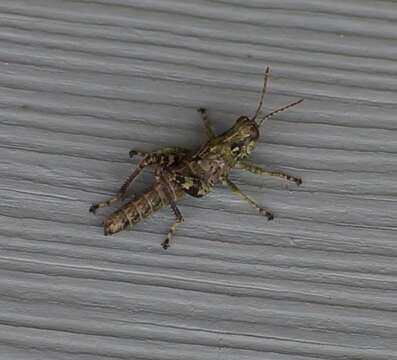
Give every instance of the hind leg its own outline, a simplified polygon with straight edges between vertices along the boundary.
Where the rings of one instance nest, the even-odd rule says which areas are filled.
[[[94,204],[90,207],[89,211],[95,214],[96,210],[103,207],[109,206],[113,203],[118,201],[123,200],[130,185],[133,181],[140,173],[146,166],[157,165],[166,167],[171,165],[181,160],[189,151],[186,149],[178,147],[167,147],[157,151],[149,153],[141,152],[133,150],[130,151],[130,157],[136,155],[140,155],[145,157],[138,163],[138,167],[129,175],[120,188],[116,195],[106,201]]]
[[[120,188],[116,195],[105,201],[94,204],[89,208],[89,212],[91,212],[95,214],[96,210],[100,208],[109,206],[113,203],[121,200],[124,198],[128,188],[131,183],[139,174],[144,168],[145,167],[149,165],[149,163],[145,157],[144,159],[139,162],[138,166],[128,177]]]
[[[169,182],[166,176],[160,175],[160,178],[165,186],[163,188],[164,193],[171,208],[175,215],[176,219],[174,223],[172,224],[165,240],[161,244],[164,250],[168,249],[173,236],[176,230],[177,225],[185,221],[182,215],[175,202],[177,199],[173,186],[175,186]]]
[[[183,222],[185,220],[184,219],[180,211],[176,205],[175,202],[172,201],[170,205],[175,215],[176,219],[172,225],[171,226],[166,238],[161,244],[164,250],[168,249],[172,240],[172,238],[175,233],[177,225]]]

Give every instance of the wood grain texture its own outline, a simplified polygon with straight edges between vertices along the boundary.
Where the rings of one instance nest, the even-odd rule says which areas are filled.
[[[397,119],[397,4],[391,1],[238,0],[77,0],[1,0],[0,5],[0,274],[0,351],[2,359],[137,359],[210,360],[397,359]],[[265,179],[235,171],[232,179],[260,203],[273,210],[277,218],[269,223],[221,186],[204,199],[185,198],[180,206],[186,222],[177,229],[176,243],[166,252],[159,246],[174,216],[166,208],[132,231],[104,238],[100,221],[112,210],[100,211],[97,217],[87,212],[90,204],[114,193],[137,162],[128,158],[129,149],[153,150],[166,145],[197,146],[206,138],[196,107],[206,107],[218,132],[231,126],[239,114],[253,114],[261,87],[264,66],[273,66],[265,106],[267,111],[303,96],[305,103],[266,122],[253,159],[256,163],[302,176],[305,182],[298,190],[291,184],[287,188],[277,179]],[[140,191],[152,181],[148,171],[136,183],[133,190]]]

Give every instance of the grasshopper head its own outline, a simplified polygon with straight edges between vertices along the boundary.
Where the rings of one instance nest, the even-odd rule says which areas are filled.
[[[263,87],[257,108],[255,114],[250,118],[247,116],[240,116],[232,128],[224,134],[223,140],[230,148],[232,156],[235,160],[239,160],[248,157],[254,148],[259,137],[259,128],[265,120],[275,115],[276,114],[301,103],[303,99],[291,103],[276,109],[257,120],[257,118],[260,113],[262,107],[264,96],[266,93],[267,82],[270,74],[270,69],[268,66],[265,71]]]
[[[227,132],[226,136],[226,140],[230,148],[231,153],[234,158],[238,160],[248,157],[253,150],[259,137],[259,130],[258,126],[254,120],[250,119],[246,116],[240,116],[237,120],[233,127]]]

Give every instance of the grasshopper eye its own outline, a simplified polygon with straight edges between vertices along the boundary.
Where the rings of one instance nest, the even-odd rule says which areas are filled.
[[[259,137],[259,130],[256,124],[255,124],[251,126],[250,131],[250,136],[253,140],[257,140]]]

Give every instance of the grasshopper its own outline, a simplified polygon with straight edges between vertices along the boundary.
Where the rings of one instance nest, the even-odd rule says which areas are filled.
[[[211,126],[206,109],[202,108],[197,110],[201,115],[208,138],[207,142],[195,151],[179,147],[168,147],[152,152],[142,152],[133,150],[129,152],[130,157],[138,155],[143,157],[136,168],[125,181],[115,196],[106,201],[95,204],[90,207],[89,211],[95,213],[97,209],[110,205],[115,202],[124,200],[129,186],[142,170],[148,166],[153,166],[155,179],[151,186],[139,196],[124,204],[104,221],[104,234],[109,235],[119,232],[136,224],[164,206],[170,206],[176,218],[162,244],[164,250],[169,247],[177,226],[185,220],[175,203],[186,194],[199,198],[207,194],[217,182],[221,182],[269,220],[274,218],[273,214],[268,210],[260,206],[252,199],[240,190],[237,185],[230,180],[229,173],[232,168],[242,169],[262,176],[275,176],[295,182],[299,186],[302,182],[301,178],[291,176],[281,171],[271,171],[254,164],[245,161],[254,149],[259,136],[259,129],[265,120],[276,114],[302,102],[302,99],[279,108],[256,120],[261,110],[271,68],[267,67],[264,74],[264,83],[257,108],[252,118],[245,116],[240,116],[232,127],[220,135],[216,135]]]

